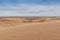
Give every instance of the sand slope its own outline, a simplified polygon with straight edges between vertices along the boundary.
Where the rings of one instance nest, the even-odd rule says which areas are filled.
[[[60,18],[52,17],[17,17],[19,18],[13,17],[15,18],[11,17],[12,18],[8,17],[4,18],[6,17],[0,17],[0,26],[7,26],[19,24],[26,23],[37,23],[48,22],[54,20],[60,20]]]
[[[29,23],[21,26],[21,25],[18,27],[7,28],[2,30],[0,30],[0,40],[60,40],[60,21],[52,21],[54,22],[41,23]]]

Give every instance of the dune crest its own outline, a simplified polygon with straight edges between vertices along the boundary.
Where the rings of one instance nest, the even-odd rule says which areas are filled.
[[[25,23],[39,23],[52,21],[56,20],[60,20],[60,18],[52,17],[26,17],[14,18],[10,18],[6,17],[8,18],[2,18],[1,16],[0,21],[0,26],[4,26],[15,25]]]

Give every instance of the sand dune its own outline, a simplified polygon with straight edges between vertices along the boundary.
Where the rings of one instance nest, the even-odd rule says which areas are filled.
[[[28,23],[21,25],[18,26],[18,24],[16,27],[8,28],[0,30],[0,40],[60,40],[60,21],[52,21],[52,22],[38,23]]]
[[[0,17],[0,26],[7,26],[19,24],[26,23],[38,23],[47,22],[55,20],[60,20],[60,18],[52,17],[26,17],[14,18],[16,17],[12,18],[6,17],[7,18]]]

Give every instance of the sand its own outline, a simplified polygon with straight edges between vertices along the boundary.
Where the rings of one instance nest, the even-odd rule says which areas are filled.
[[[7,26],[20,24],[25,23],[37,23],[48,22],[54,20],[60,20],[60,18],[52,17],[19,17],[17,18],[13,17],[15,18],[10,17],[12,18],[8,17],[4,18],[5,17],[0,17],[0,26]]]
[[[6,28],[4,29],[3,27],[0,31],[0,40],[60,40],[60,21],[56,20],[58,21],[54,21],[42,23],[27,23],[15,26],[16,27]]]

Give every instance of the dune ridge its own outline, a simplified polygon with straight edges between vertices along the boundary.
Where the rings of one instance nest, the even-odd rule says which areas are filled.
[[[6,26],[19,24],[26,23],[39,23],[52,21],[56,20],[60,20],[60,18],[52,17],[28,17],[16,18],[10,18],[6,17],[8,18],[2,18],[1,16],[0,21],[0,26]]]

